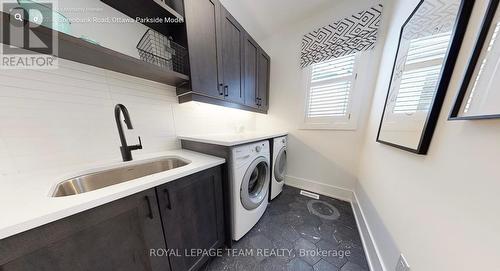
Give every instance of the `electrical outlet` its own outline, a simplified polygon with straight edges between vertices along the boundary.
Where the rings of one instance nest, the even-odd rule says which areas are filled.
[[[410,267],[403,254],[400,254],[400,256],[398,260],[398,262],[396,266],[395,271],[410,271]]]

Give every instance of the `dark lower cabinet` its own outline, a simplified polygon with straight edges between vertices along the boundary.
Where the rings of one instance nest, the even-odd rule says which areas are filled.
[[[4,239],[0,241],[0,271],[7,271],[175,271],[196,270],[207,261],[209,257],[197,256],[189,250],[219,248],[225,242],[223,198],[221,174],[221,165],[133,195],[36,228]],[[175,249],[179,249],[179,257],[173,256]]]
[[[163,235],[161,221],[154,189],[145,191],[63,219],[5,239],[0,241],[0,270],[5,271],[69,271],[121,270],[128,271],[170,270],[167,257],[149,257],[150,249],[166,247]]]
[[[157,187],[160,210],[163,222],[166,240],[168,248],[178,252],[179,255],[171,255],[170,260],[172,270],[196,270],[202,266],[209,258],[208,256],[193,254],[197,249],[216,249],[223,245],[224,241],[224,217],[222,184],[220,167],[216,167]]]

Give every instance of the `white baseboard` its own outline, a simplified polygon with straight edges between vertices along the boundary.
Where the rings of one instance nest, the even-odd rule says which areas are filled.
[[[297,177],[287,175],[285,178],[285,184],[301,189],[302,189],[323,195],[334,198],[350,202],[352,202],[353,198],[353,191],[348,189],[342,188],[335,186],[322,183]]]
[[[373,233],[368,223],[364,214],[363,209],[358,199],[356,192],[353,192],[353,201],[351,202],[354,214],[356,218],[357,224],[363,243],[364,249],[367,255],[371,271],[387,271],[384,264],[383,259],[380,252],[378,247],[375,241]]]
[[[326,196],[346,201],[351,202],[352,207],[363,245],[371,271],[388,271],[383,267],[378,248],[374,240],[373,235],[367,222],[361,206],[359,203],[355,192],[351,190],[335,186],[301,178],[287,175],[285,178],[285,184],[297,188],[302,189]]]

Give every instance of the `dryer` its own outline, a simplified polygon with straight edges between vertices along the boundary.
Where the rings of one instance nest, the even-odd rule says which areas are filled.
[[[230,161],[229,165],[230,169],[231,210],[232,214],[233,240],[237,241],[247,233],[257,223],[264,213],[268,204],[268,192],[271,175],[270,162],[270,152],[269,141],[263,141],[234,147],[230,150]]]
[[[280,137],[272,139],[272,175],[270,187],[270,195],[269,199],[272,200],[281,193],[283,188],[286,171],[287,155],[287,138],[285,135],[284,137]]]

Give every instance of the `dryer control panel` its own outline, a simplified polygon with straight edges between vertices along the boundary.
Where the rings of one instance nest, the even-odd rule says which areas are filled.
[[[273,144],[274,146],[285,147],[287,146],[287,136],[283,136],[283,137],[274,138],[273,140]]]
[[[270,152],[269,145],[269,141],[259,141],[261,142],[252,143],[235,147],[231,149],[231,154],[235,165],[247,162],[249,160],[253,160],[257,156],[263,156],[268,157]]]

